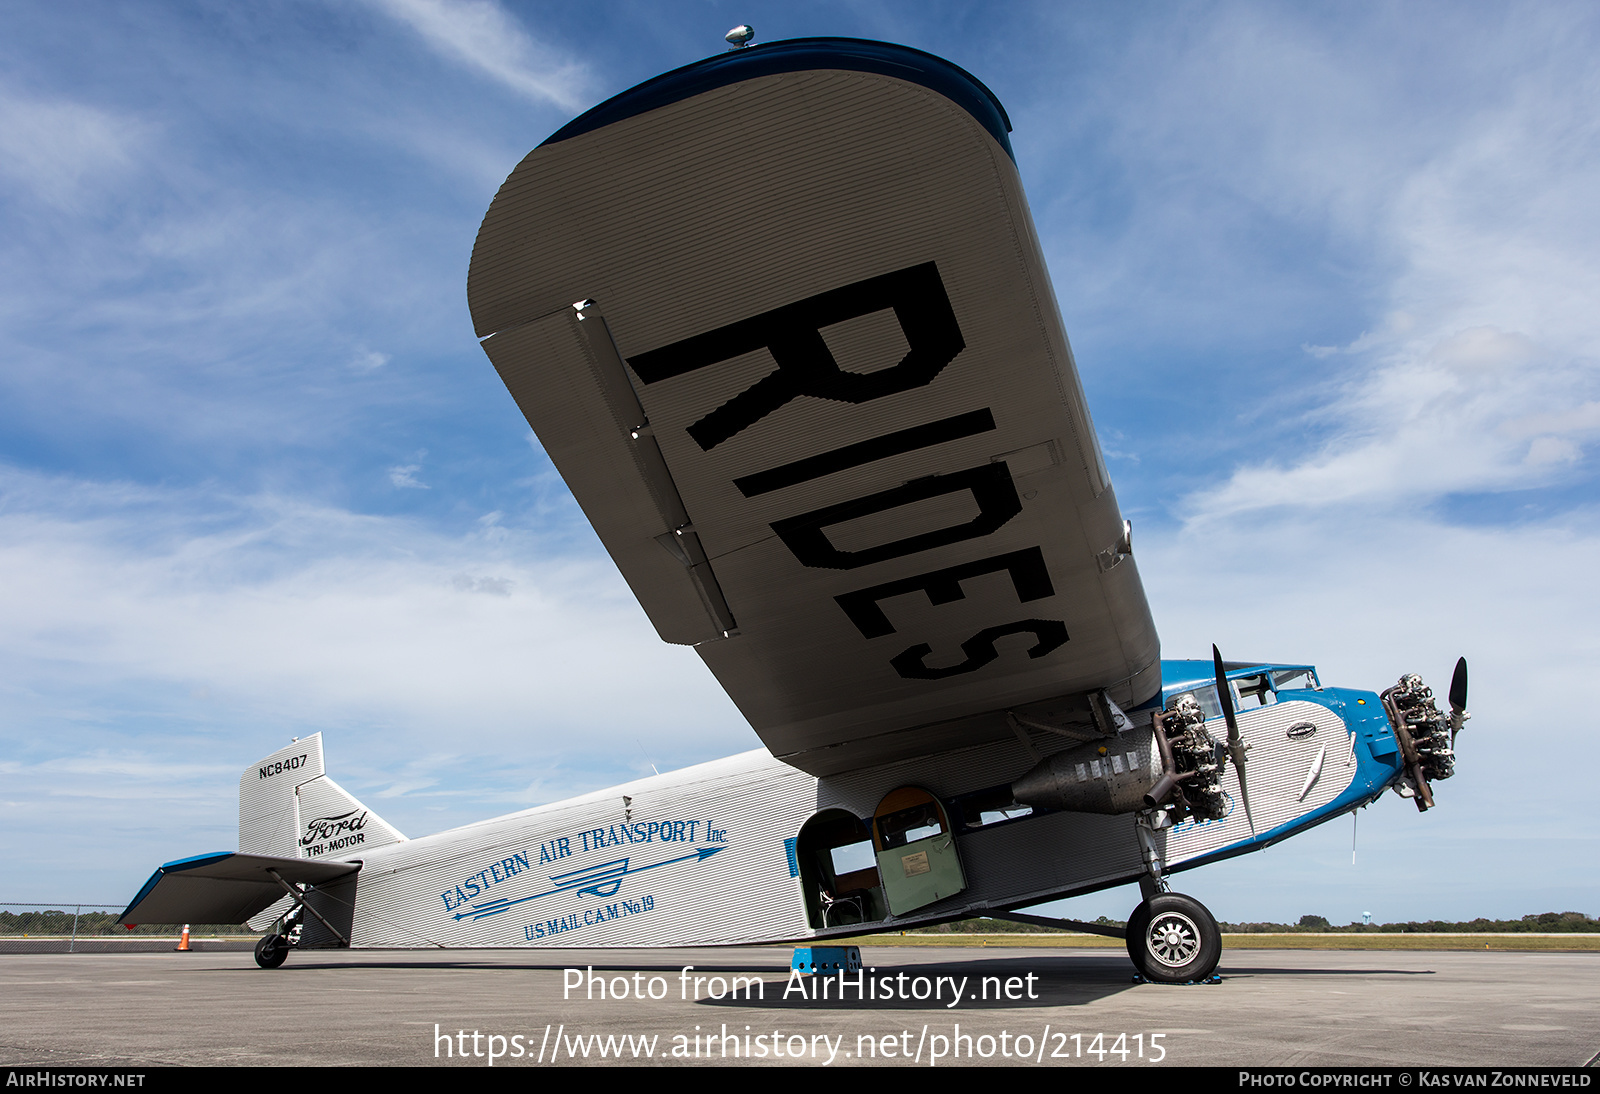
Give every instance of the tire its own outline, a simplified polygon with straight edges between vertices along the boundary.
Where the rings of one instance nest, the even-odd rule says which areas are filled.
[[[254,951],[256,963],[262,968],[270,969],[282,966],[287,958],[289,948],[286,937],[276,934],[269,934],[259,939]]]
[[[1125,928],[1126,934],[1125,941],[1128,954],[1138,974],[1144,977],[1144,940],[1150,914],[1148,902],[1141,902],[1130,914]]]
[[[1140,907],[1148,910],[1138,933],[1141,956],[1136,962],[1147,980],[1165,983],[1184,983],[1204,980],[1211,976],[1219,963],[1222,950],[1219,928],[1209,911],[1198,900],[1179,894],[1160,894]],[[1134,945],[1130,919],[1129,949],[1131,953]]]

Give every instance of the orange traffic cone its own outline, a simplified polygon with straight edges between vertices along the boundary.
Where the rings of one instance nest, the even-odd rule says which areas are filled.
[[[182,931],[179,945],[176,952],[191,952],[190,941],[190,928],[188,924],[184,924]]]

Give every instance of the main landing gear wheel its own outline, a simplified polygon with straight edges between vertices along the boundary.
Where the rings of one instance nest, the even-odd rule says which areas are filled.
[[[1149,902],[1141,902],[1130,915],[1125,928],[1126,935],[1125,940],[1128,954],[1139,974],[1143,975],[1144,936],[1149,924]]]
[[[284,964],[289,951],[288,939],[280,934],[270,934],[261,938],[256,945],[254,953],[257,964],[263,968],[277,968]]]
[[[1148,981],[1166,983],[1183,983],[1205,980],[1211,976],[1220,960],[1221,948],[1220,930],[1208,910],[1196,900],[1180,894],[1160,894],[1140,905],[1130,916],[1127,928],[1127,947],[1135,966]]]

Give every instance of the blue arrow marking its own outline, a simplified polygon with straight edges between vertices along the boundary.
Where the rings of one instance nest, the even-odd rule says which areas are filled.
[[[639,867],[630,867],[626,858],[612,861],[565,874],[551,876],[550,880],[557,883],[556,888],[513,900],[497,899],[474,905],[468,910],[456,914],[452,917],[458,921],[469,918],[475,920],[496,915],[516,905],[561,892],[575,891],[580,895],[610,896],[617,892],[626,876],[691,859],[701,861],[727,848],[719,846],[699,849],[686,855]]]

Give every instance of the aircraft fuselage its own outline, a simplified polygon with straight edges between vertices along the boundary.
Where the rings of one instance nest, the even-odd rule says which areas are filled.
[[[1145,871],[1131,816],[986,808],[983,790],[1004,786],[1034,761],[1020,738],[844,775],[812,777],[757,750],[422,838],[379,847],[362,856],[349,938],[355,947],[666,946],[788,941],[898,929],[1024,906],[1138,880]],[[1305,686],[1274,691],[1270,681],[1310,669],[1267,665],[1229,676],[1268,681],[1266,706],[1246,694],[1237,718],[1248,745],[1254,834],[1239,808],[1214,821],[1181,823],[1160,833],[1167,870],[1177,871],[1263,847],[1373,800],[1402,774],[1398,745],[1378,696],[1372,692]],[[946,829],[903,846],[954,846],[958,890],[900,912],[884,876],[900,866],[893,849],[878,848],[879,885],[870,885],[871,851],[847,842],[849,817],[860,819],[864,835],[885,796],[906,787],[925,789],[945,807]],[[1206,688],[1205,662],[1165,662],[1168,696]],[[1032,747],[1046,755],[1074,743],[1033,733]],[[819,817],[847,834],[806,839]],[[937,872],[914,849],[904,870]],[[1107,749],[1107,776],[1112,756],[1124,762],[1113,739]],[[1221,720],[1206,727],[1221,740]]]

